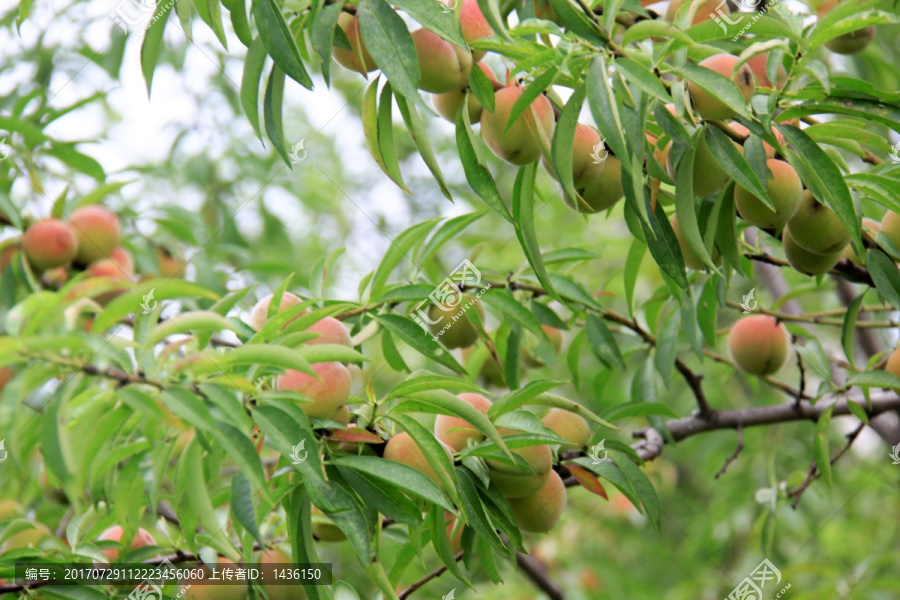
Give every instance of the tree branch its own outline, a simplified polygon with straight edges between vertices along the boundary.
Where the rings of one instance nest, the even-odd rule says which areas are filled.
[[[737,433],[738,441],[736,449],[733,454],[729,457],[719,471],[715,474],[714,478],[717,479],[726,472],[728,466],[737,459],[739,455],[744,448],[743,432],[743,428],[740,424],[737,428]]]
[[[412,593],[426,584],[430,581],[438,577],[448,570],[447,565],[442,565],[441,567],[423,577],[398,594],[399,600],[404,600],[409,597]],[[455,556],[455,561],[458,562],[463,558],[464,552],[462,551]]]
[[[788,497],[793,497],[795,498],[791,505],[792,509],[796,510],[802,496],[813,480],[820,476],[821,472],[817,466],[816,461],[812,461],[807,477],[801,485],[794,489],[788,492]],[[847,435],[847,442],[830,460],[830,464],[834,465],[849,449],[867,424],[861,422],[858,427]]]
[[[516,550],[516,560],[518,565],[539,588],[552,600],[566,600],[561,586],[550,578],[547,573],[544,565],[536,559],[520,552]]]

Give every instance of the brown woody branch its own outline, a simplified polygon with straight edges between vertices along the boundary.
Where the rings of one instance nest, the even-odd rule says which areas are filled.
[[[398,594],[398,598],[401,600],[405,600],[407,598],[414,592],[432,580],[438,577],[448,570],[447,565],[442,565],[441,567],[423,577]],[[455,557],[454,561],[458,562],[463,558],[464,552],[460,551]]]
[[[792,509],[796,509],[802,496],[814,479],[821,475],[821,471],[818,467],[816,461],[812,461],[807,477],[801,485],[787,493],[789,497],[795,497],[791,505]],[[861,422],[860,425],[847,435],[847,442],[830,460],[830,464],[833,465],[846,453],[855,441],[867,424]]]

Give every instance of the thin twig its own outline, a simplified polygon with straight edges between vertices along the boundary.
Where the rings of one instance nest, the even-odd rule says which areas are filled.
[[[447,565],[442,565],[441,567],[423,577],[398,594],[399,600],[404,600],[410,596],[415,591],[425,585],[432,580],[438,577],[448,570]],[[462,559],[464,552],[460,551],[456,556],[454,560],[458,562]]]
[[[813,481],[822,474],[815,461],[813,460],[806,478],[802,484],[796,488],[788,492],[788,497],[795,497],[791,505],[792,509],[796,510],[802,496]],[[849,449],[867,424],[861,422],[858,427],[851,432],[846,436],[848,441],[829,461],[833,466]]]
[[[744,448],[743,429],[742,425],[738,425],[737,430],[737,435],[738,441],[736,449],[733,454],[729,457],[719,471],[715,474],[714,478],[717,479],[725,473],[730,464],[736,460],[741,452]]]

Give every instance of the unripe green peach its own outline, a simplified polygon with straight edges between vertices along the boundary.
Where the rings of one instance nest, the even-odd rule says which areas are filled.
[[[340,542],[346,540],[346,535],[330,518],[317,508],[313,507],[312,512],[312,533],[319,541],[326,542]]]
[[[595,128],[579,123],[575,129],[573,141],[573,185],[585,202],[577,205],[568,197],[563,198],[567,205],[580,212],[589,213],[596,213],[610,208],[624,196],[621,178],[621,163],[616,157],[609,154],[602,138]],[[543,164],[551,176],[556,180],[556,174],[552,166],[542,157]]]
[[[118,216],[100,205],[89,205],[74,210],[69,217],[69,222],[75,234],[78,244],[78,251],[75,258],[76,263],[87,264],[108,257],[118,245],[121,233]]]
[[[699,66],[709,69],[732,80],[738,87],[745,101],[749,102],[755,91],[756,84],[753,76],[753,72],[747,64],[743,64],[735,71],[739,57],[729,54],[718,54],[709,57],[700,62]],[[729,119],[735,115],[735,111],[702,89],[690,80],[687,87],[690,93],[694,108],[704,119],[711,120]]]
[[[495,155],[513,165],[522,166],[536,161],[541,155],[540,145],[530,127],[538,126],[544,133],[551,140],[555,124],[552,106],[546,96],[540,95],[532,102],[530,109],[524,111],[506,131],[513,105],[523,92],[518,86],[507,86],[495,92],[495,112],[485,110],[482,116],[482,135],[487,145]],[[535,123],[534,115],[538,116]]]
[[[747,136],[750,134],[750,130],[741,124],[733,121],[728,123],[729,127],[735,132],[743,136]],[[776,153],[776,148],[772,147],[768,142],[763,141],[763,146],[765,154],[768,159],[774,158]],[[772,132],[779,144],[783,145],[785,142],[783,134],[778,130],[773,127]],[[734,143],[738,150],[743,155],[744,153],[744,148],[741,144]]]
[[[326,317],[308,327],[306,331],[319,334],[321,336],[306,342],[306,345],[329,344],[337,344],[352,347],[352,343],[351,338],[347,329],[342,322],[332,317]]]
[[[494,32],[492,28],[484,16],[476,0],[462,0],[459,12],[460,23],[463,36],[466,41],[470,43],[483,38],[492,36]],[[473,60],[478,61],[484,56],[485,50],[472,50]]]
[[[766,186],[767,194],[775,208],[774,211],[750,192],[739,185],[735,185],[734,196],[735,205],[741,217],[751,224],[764,229],[777,227],[785,223],[796,214],[800,207],[802,198],[803,190],[802,182],[793,167],[783,160],[769,159],[766,164],[772,175],[767,179]]]
[[[539,490],[532,494],[521,498],[510,498],[509,502],[518,525],[523,531],[535,533],[547,533],[558,523],[566,507],[567,501],[567,494],[564,483],[558,474],[551,470],[546,482]]]
[[[45,219],[35,223],[28,228],[22,239],[22,249],[30,265],[37,271],[41,271],[65,265],[74,259],[78,251],[78,239],[73,230],[68,224],[56,219]]]
[[[349,406],[344,404],[337,412],[331,420],[341,424],[347,427],[350,425],[350,419],[351,415]]]
[[[396,435],[389,440],[384,448],[383,458],[387,460],[398,462],[415,469],[421,472],[432,480],[436,484],[441,485],[440,481],[437,474],[428,462],[424,454],[412,438],[408,433],[403,432]],[[452,458],[452,453],[448,447],[442,444],[442,445],[448,456]]]
[[[293,370],[288,370],[276,379],[276,389],[281,390],[289,390],[297,392],[311,401],[300,404],[300,408],[309,416],[325,419],[332,419],[340,409],[349,400],[351,389],[351,375],[345,366],[338,362],[314,363],[312,367],[319,377],[318,379],[308,374]]]
[[[787,227],[790,231],[791,238],[800,246],[810,252],[818,254],[827,254],[840,253],[850,240],[850,236],[843,224],[831,209],[818,201],[809,190],[804,190],[800,207],[796,214],[788,220]]]
[[[31,548],[38,548],[43,540],[53,535],[49,528],[41,523],[34,523],[34,527],[20,531],[6,539],[0,548],[0,554],[8,552],[16,549]]]
[[[588,444],[591,438],[591,431],[588,422],[579,415],[572,412],[557,408],[552,408],[542,420],[542,423],[560,437],[568,442],[568,444],[562,444],[560,448],[583,448]]]
[[[467,48],[462,48],[445,40],[435,33],[423,27],[412,32],[412,38],[418,55],[420,76],[418,86],[422,90],[438,94],[450,92],[463,88],[466,84],[468,76],[472,67],[472,56]]]
[[[783,249],[788,262],[795,270],[808,275],[821,275],[830,271],[840,260],[843,248],[837,251],[826,254],[814,253],[802,247],[793,237],[790,230],[787,226],[783,231],[782,238]]]
[[[139,527],[128,549],[133,550],[143,547],[157,545],[151,534],[146,530]],[[123,534],[123,527],[116,525],[105,529],[97,539],[99,541],[109,541],[120,542]],[[119,550],[115,548],[110,548],[102,550],[110,563],[117,561],[119,556]]]
[[[686,267],[695,270],[701,270],[707,268],[687,242],[685,238],[678,222],[677,215],[673,215],[671,222],[672,228],[680,247],[684,261]],[[721,257],[717,249],[714,248],[711,258],[716,266],[721,265]]]
[[[466,93],[467,86],[444,94],[437,94],[432,97],[433,104],[440,115],[449,122],[455,124],[457,113],[465,100],[470,122],[474,124],[480,121],[484,108],[472,92]],[[476,66],[481,69],[492,83],[497,84],[496,78],[490,67],[483,62],[478,62]]]
[[[747,60],[746,64],[748,65],[756,77],[758,84],[763,87],[771,88],[780,90],[784,87],[787,78],[787,74],[786,70],[782,64],[778,65],[776,71],[776,81],[774,87],[768,77],[767,70],[767,66],[769,53],[762,53],[754,56]]]
[[[863,51],[871,42],[874,38],[875,34],[875,26],[869,26],[864,28],[847,33],[828,40],[824,45],[830,50],[838,54],[847,55],[855,54]],[[817,12],[819,20],[838,5],[838,0],[824,0],[820,5]]]
[[[750,315],[742,318],[733,326],[729,335],[729,347],[733,360],[741,370],[748,374],[764,376],[774,374],[785,364],[790,348],[790,337],[784,326],[768,315]]]
[[[18,518],[24,514],[22,506],[16,501],[9,499],[2,499],[0,502],[0,524]]]
[[[706,142],[705,137],[701,137],[696,148],[692,171],[692,184],[694,195],[704,197],[719,191],[729,179],[728,175],[716,162]],[[671,141],[665,151],[667,172],[675,181],[677,174],[673,155],[671,151]]]
[[[332,55],[339,64],[348,69],[364,74],[376,69],[377,66],[363,43],[358,17],[342,12],[338,17],[338,25],[348,37],[352,50],[349,50],[335,46],[332,51]]]
[[[159,246],[156,249],[157,266],[160,276],[169,279],[180,278],[184,278],[185,274],[184,270],[187,263],[180,254],[175,254],[165,247]]]
[[[497,387],[503,387],[505,384],[501,365],[496,361],[489,352],[481,364],[480,369],[478,374],[484,379],[487,384]],[[462,354],[463,364],[468,363],[472,351],[472,347],[467,347],[462,349]]]
[[[262,329],[268,319],[268,315],[269,307],[273,297],[272,293],[259,301],[252,310],[249,322],[251,327],[257,331]],[[301,302],[300,298],[288,292],[283,292],[280,303],[279,308],[277,312],[282,312]],[[301,314],[287,323],[289,323],[303,314]]]
[[[219,557],[215,566],[215,571],[206,565],[192,569],[192,576],[182,579],[179,583],[178,590],[181,598],[188,600],[247,600],[249,593],[249,588],[248,584],[228,583],[209,583],[210,578],[214,576],[219,579],[224,579],[223,572],[226,568],[235,570],[239,567],[235,563],[224,557]],[[202,585],[195,582],[205,580]]]
[[[263,588],[269,600],[307,600],[308,597],[301,586],[282,584],[276,577],[273,565],[279,568],[289,568],[293,563],[291,555],[276,547],[261,553],[257,561],[261,565]]]
[[[429,321],[437,321],[433,323],[429,322],[428,327],[431,334],[439,339],[447,348],[452,349],[468,347],[475,343],[478,338],[478,330],[466,314],[470,310],[476,310],[483,322],[484,316],[484,310],[479,299],[463,296],[456,306],[446,308],[442,305],[433,304],[429,306],[428,313]],[[470,307],[469,302],[474,302]]]
[[[546,482],[552,467],[552,453],[548,445],[535,445],[512,449],[513,454],[517,455],[524,459],[533,473],[529,473],[525,470],[493,459],[487,459],[488,473],[491,482],[496,485],[501,493],[508,498],[521,498],[537,492]],[[521,433],[505,428],[497,428],[504,435]]]
[[[435,437],[456,452],[461,451],[467,447],[470,439],[478,443],[486,437],[465,420],[459,417],[446,415],[438,415],[435,420],[434,431]],[[462,393],[457,396],[484,414],[488,412],[491,402],[482,395],[474,393]]]
[[[696,10],[691,25],[696,25],[714,18],[718,9],[725,14],[729,14],[730,10],[727,4],[718,0],[705,0]],[[667,8],[665,15],[665,20],[674,23],[677,13],[684,3],[684,0],[671,0]]]

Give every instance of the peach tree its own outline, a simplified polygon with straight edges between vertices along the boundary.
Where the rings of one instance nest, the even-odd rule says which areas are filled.
[[[135,597],[134,586],[25,581],[15,563],[188,564],[197,572],[248,564],[326,564],[331,543],[345,548],[330,585],[292,585],[269,578],[244,584],[191,586],[189,576],[158,588],[161,598],[405,598],[435,590],[445,572],[463,589],[503,583],[507,563],[515,563],[548,598],[576,597],[529,550],[539,534],[552,535],[576,492],[600,504],[614,494],[659,532],[667,510],[648,471],[680,442],[725,430],[736,450],[715,446],[716,480],[744,456],[744,431],[799,425],[799,460],[757,445],[752,450],[776,464],[754,526],[764,552],[771,551],[779,510],[798,507],[807,489],[841,484],[836,464],[869,429],[900,464],[900,354],[893,352],[900,287],[900,99],[894,64],[900,22],[895,4],[882,0],[791,2],[496,0],[317,0],[162,0],[111,5],[110,46],[100,52],[86,43],[77,52],[116,80],[132,38],[150,100],[163,63],[178,75],[186,46],[210,32],[209,57],[243,62],[239,80],[223,65],[216,85],[267,150],[265,160],[226,150],[218,156],[239,174],[224,178],[200,152],[183,167],[190,181],[179,182],[167,169],[140,168],[149,180],[166,181],[172,196],[157,206],[151,229],[123,179],[53,128],[59,118],[102,100],[98,93],[59,107],[43,40],[22,56],[36,65],[34,88],[18,88],[2,100],[0,299],[2,306],[0,426],[0,594],[31,598]],[[288,106],[328,92],[354,104],[371,163],[405,195],[416,191],[434,206],[455,201],[467,208],[448,216],[435,207],[390,238],[384,252],[338,294],[333,282],[348,257],[319,230],[298,242],[276,212],[262,207],[263,232],[253,244],[241,231],[243,208],[260,193],[240,186],[290,169],[316,186],[344,184],[315,162],[313,146],[291,128]],[[37,7],[26,0],[2,19],[8,31],[27,29]],[[179,206],[179,185],[204,187],[201,211]],[[422,575],[408,572],[423,556],[435,564]],[[598,251],[599,231],[615,240]]]

